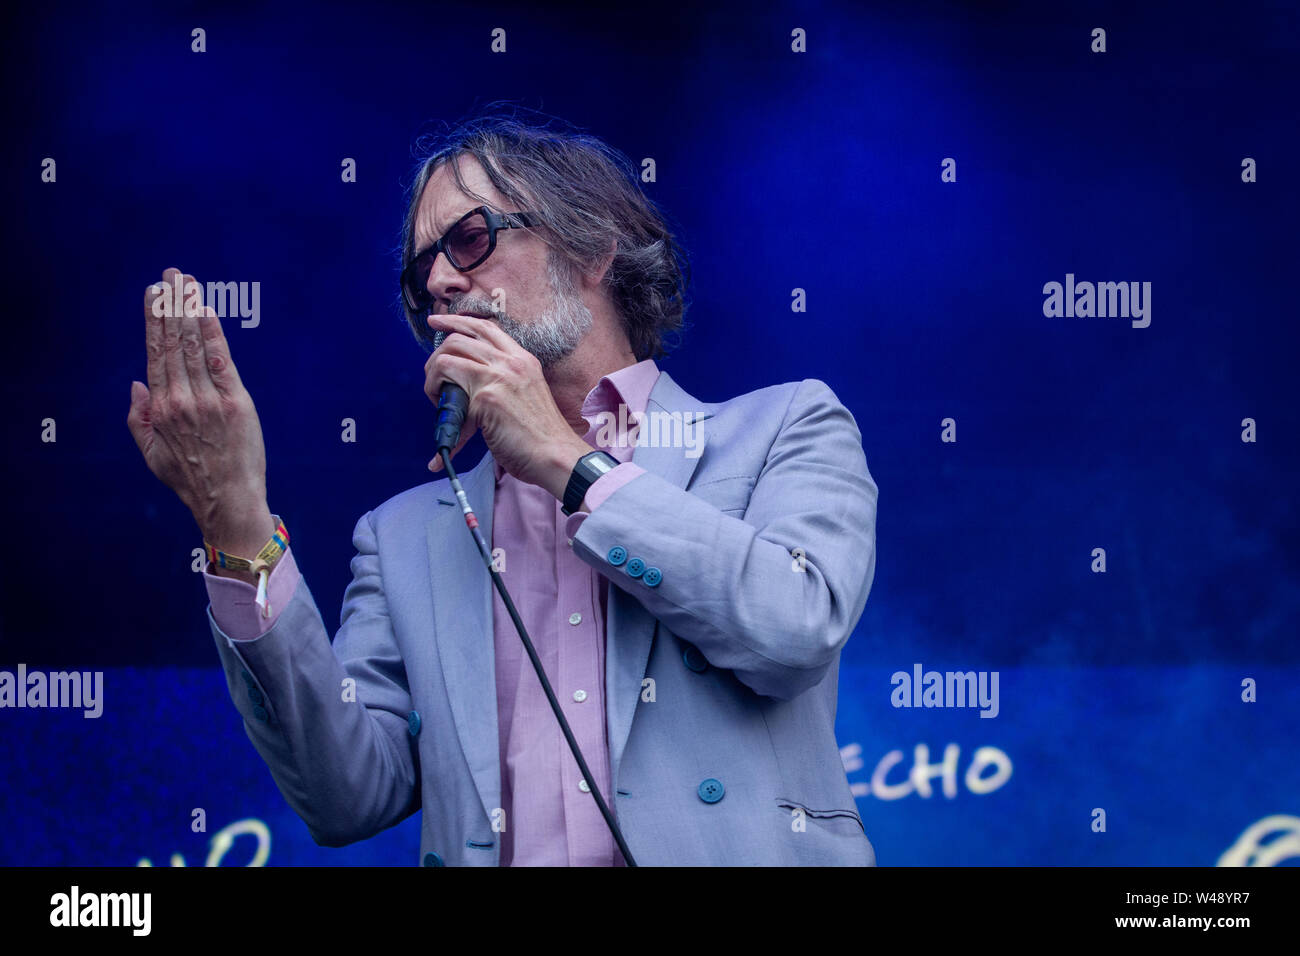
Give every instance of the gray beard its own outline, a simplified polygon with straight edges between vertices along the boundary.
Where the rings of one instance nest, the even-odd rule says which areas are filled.
[[[582,339],[592,327],[593,315],[576,293],[569,271],[561,267],[555,256],[548,252],[547,269],[552,295],[552,306],[531,322],[521,322],[505,311],[495,311],[489,301],[472,297],[464,297],[453,302],[450,311],[456,313],[470,312],[491,315],[496,323],[525,350],[535,356],[544,369],[549,369],[573,353]]]

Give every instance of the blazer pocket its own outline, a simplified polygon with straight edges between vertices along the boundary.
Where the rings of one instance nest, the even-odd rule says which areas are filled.
[[[752,476],[734,476],[705,482],[691,487],[690,493],[699,497],[725,513],[744,513],[747,509],[755,481]]]
[[[806,818],[833,832],[848,836],[865,835],[865,828],[856,809],[820,809],[810,808],[799,802],[782,798],[776,801],[778,806],[790,819],[794,819],[794,810],[801,810]]]

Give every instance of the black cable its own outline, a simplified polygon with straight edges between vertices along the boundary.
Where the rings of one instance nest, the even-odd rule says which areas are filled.
[[[513,621],[556,718],[603,817],[628,867],[637,865],[596,784],[557,700],[523,623],[507,591],[499,573],[494,568],[490,551],[478,527],[478,521],[472,510],[456,473],[451,464],[452,448],[444,446],[438,450],[451,485],[462,508],[466,521],[492,579]]]

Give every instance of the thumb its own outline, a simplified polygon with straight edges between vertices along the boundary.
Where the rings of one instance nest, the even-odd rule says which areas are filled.
[[[452,459],[477,432],[477,425],[471,422],[467,422],[455,447],[451,452]],[[443,470],[442,454],[435,454],[434,458],[428,463],[428,467],[431,472],[437,473]]]
[[[151,423],[149,417],[149,404],[150,394],[148,389],[142,382],[132,380],[130,392],[131,403],[127,418],[127,425],[138,446],[142,452],[146,452],[148,437],[151,431]]]

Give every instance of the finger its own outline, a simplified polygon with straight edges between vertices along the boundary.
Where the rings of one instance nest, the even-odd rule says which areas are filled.
[[[173,315],[177,315],[182,308],[184,301],[184,288],[185,274],[175,267],[170,267],[164,271],[163,277],[170,299],[167,310]]]
[[[166,390],[166,380],[163,339],[163,317],[171,302],[170,296],[164,283],[156,283],[146,288],[144,302],[146,333],[147,379],[149,388],[157,390]]]
[[[430,358],[431,362],[440,354],[449,354],[458,355],[478,361],[483,364],[488,364],[493,357],[500,354],[499,350],[491,343],[482,339],[469,337],[465,335],[449,335]]]
[[[149,415],[150,391],[145,385],[137,381],[131,381],[131,402],[127,418],[128,428],[141,452],[146,455],[151,444],[151,423]]]
[[[459,332],[470,337],[484,339],[503,351],[510,352],[520,351],[521,347],[495,322],[471,316],[449,313],[428,316],[428,323],[435,331],[441,329],[448,332]]]
[[[203,307],[196,313],[182,316],[181,327],[181,355],[188,379],[195,396],[215,396],[215,391],[205,367],[205,351],[200,326],[200,317],[212,311],[209,307]]]
[[[425,394],[436,404],[443,384],[447,382],[457,385],[465,391],[472,402],[477,386],[477,372],[485,366],[478,361],[453,354],[444,353],[439,355],[437,361],[429,363],[426,371]]]
[[[207,377],[218,392],[226,396],[232,395],[243,388],[239,373],[231,358],[229,347],[219,319],[212,307],[205,307],[204,313],[199,319],[199,327],[204,347],[204,365]]]
[[[452,334],[447,336],[440,346],[429,355],[424,366],[426,374],[425,392],[436,405],[443,382],[447,380],[445,373],[435,370],[442,356],[454,355],[469,359],[481,365],[487,366],[494,355],[498,355],[487,342],[461,334]]]
[[[189,273],[172,282],[172,302],[163,319],[163,339],[164,361],[169,395],[178,395],[190,389],[190,381],[181,351],[181,336],[186,306],[193,308],[197,283]]]
[[[428,355],[424,367],[427,374],[431,368],[433,363],[439,355],[443,354],[443,351],[447,344],[454,336],[449,334],[443,337],[443,341]],[[460,336],[461,340],[467,336]]]
[[[450,336],[444,336],[443,340],[427,357],[424,366],[427,378],[431,371],[433,363],[440,354],[443,347]]]

